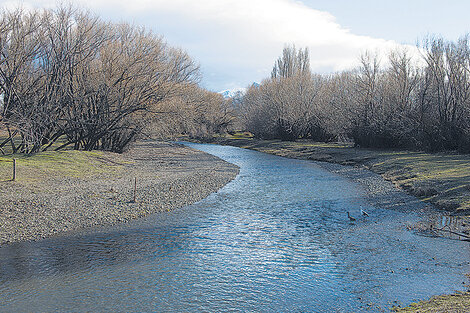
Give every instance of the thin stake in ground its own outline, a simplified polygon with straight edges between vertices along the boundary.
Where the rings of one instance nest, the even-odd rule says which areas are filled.
[[[134,187],[133,200],[134,204],[136,201],[136,191],[137,179],[135,176],[134,183]]]
[[[16,179],[16,159],[13,159],[13,168],[12,177],[12,181],[15,181]]]

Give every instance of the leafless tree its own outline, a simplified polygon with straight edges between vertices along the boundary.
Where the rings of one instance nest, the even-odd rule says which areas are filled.
[[[297,50],[294,45],[284,47],[282,56],[276,61],[272,71],[271,78],[286,78],[298,75],[306,74],[310,73],[310,61],[309,52],[308,48],[301,49]]]
[[[63,143],[56,148],[72,146],[76,149],[103,149],[119,152],[139,136],[147,124],[159,113],[155,108],[157,104],[174,96],[180,89],[180,85],[197,82],[199,75],[198,67],[184,51],[167,46],[162,38],[143,28],[124,24],[105,23],[91,13],[68,6],[39,12],[27,13],[20,10],[2,12],[0,23],[0,87],[4,97],[1,118],[11,136],[0,145],[11,143],[13,150],[29,153],[47,149],[60,139]],[[12,138],[17,135],[22,137],[18,146]]]
[[[360,66],[356,70],[328,75],[313,75],[308,69],[308,52],[297,52],[295,47],[286,47],[281,57],[276,61],[270,78],[263,81],[260,86],[249,88],[240,106],[240,116],[246,129],[263,138],[276,138],[292,140],[299,138],[310,138],[318,140],[330,140],[350,137],[357,145],[369,147],[400,147],[435,151],[453,149],[470,152],[470,53],[469,38],[467,34],[456,42],[450,42],[438,37],[427,37],[419,47],[422,52],[421,59],[414,57],[406,50],[395,50],[390,52],[387,66],[381,66],[377,56],[366,53],[360,57]]]
[[[226,133],[234,123],[235,119],[234,109],[230,99],[224,99],[222,95],[217,93],[205,90],[194,84],[180,85],[181,88],[178,94],[161,103],[158,109],[162,114],[151,125],[150,132],[159,137],[166,138],[183,134],[200,139],[207,139],[216,134]]]

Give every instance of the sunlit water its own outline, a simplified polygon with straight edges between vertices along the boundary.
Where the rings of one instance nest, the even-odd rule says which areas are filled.
[[[464,289],[464,274],[469,272],[469,243],[421,236],[407,230],[405,226],[422,218],[414,213],[376,208],[367,203],[360,187],[344,178],[325,171],[311,162],[287,159],[232,147],[189,144],[240,166],[240,174],[234,181],[199,203],[167,213],[156,214],[139,221],[107,229],[28,243],[13,244],[0,248],[0,310],[13,312],[76,311],[140,312],[145,311],[172,312],[326,312],[380,311],[398,303],[407,304],[417,299]],[[358,219],[353,224],[347,218],[348,210]],[[370,216],[362,218],[359,214],[361,208],[369,212]]]

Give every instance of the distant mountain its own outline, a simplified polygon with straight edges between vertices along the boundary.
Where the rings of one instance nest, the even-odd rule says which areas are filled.
[[[246,92],[246,88],[236,88],[232,89],[226,90],[219,92],[224,98],[229,99],[227,98],[232,98],[237,95],[241,94],[242,95]]]
[[[245,94],[248,88],[232,88],[234,89],[230,89],[218,92],[225,98],[233,98],[234,96],[243,95]],[[261,85],[259,83],[253,82],[251,86],[258,87]]]

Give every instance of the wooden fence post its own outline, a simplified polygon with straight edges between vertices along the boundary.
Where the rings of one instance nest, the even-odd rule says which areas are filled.
[[[12,181],[15,181],[16,179],[16,159],[13,159],[13,170],[12,177]]]
[[[137,179],[135,176],[134,185],[134,192],[133,201],[135,204],[136,200],[136,189]]]

